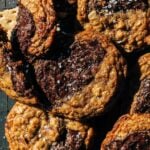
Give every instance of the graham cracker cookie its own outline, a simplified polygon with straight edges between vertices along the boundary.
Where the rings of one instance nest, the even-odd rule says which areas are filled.
[[[0,22],[1,26],[5,29],[6,32],[7,30],[8,37],[10,40],[12,30],[15,26],[16,24],[16,20],[18,11],[18,7],[16,7],[12,9],[8,9],[1,11],[0,12]]]

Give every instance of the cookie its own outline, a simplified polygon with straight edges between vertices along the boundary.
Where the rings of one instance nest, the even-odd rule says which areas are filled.
[[[7,37],[6,33],[0,26],[0,89],[6,93],[10,98],[26,103],[28,103],[33,104],[38,102],[38,98],[35,95],[35,90],[31,83],[31,79],[30,75],[28,71],[28,65],[18,58],[20,55],[12,49],[11,44],[8,40]]]
[[[99,31],[104,34],[116,43],[116,45],[124,50],[124,51],[129,52],[137,51],[139,49],[144,47],[148,45],[150,45],[150,13],[150,8],[147,0],[114,0],[78,0],[78,12],[77,17],[79,21],[84,28],[93,28],[98,31]]]
[[[67,47],[61,49],[56,49],[52,50],[47,56],[42,59],[38,59],[34,62],[33,67],[34,65],[36,79],[38,84],[47,97],[51,104],[51,111],[56,114],[75,119],[88,118],[99,115],[105,112],[115,102],[117,98],[120,94],[120,92],[123,87],[124,81],[126,74],[126,64],[124,59],[116,48],[113,44],[109,42],[105,36],[101,35],[97,32],[93,31],[85,31],[76,35],[72,43]]]
[[[114,126],[112,130],[112,131],[109,132],[106,137],[102,144],[101,149],[102,150],[116,150],[123,149],[128,150],[126,149],[143,150],[148,150],[150,147],[150,114],[146,114],[140,115],[135,114],[133,115],[125,115],[120,118]]]
[[[45,54],[49,49],[52,43],[55,34],[56,26],[56,16],[52,0],[46,1],[42,0],[20,0],[19,3],[19,9],[17,23],[16,27],[14,29],[13,33],[12,40],[15,46],[16,46],[17,43],[19,49],[21,49],[22,53],[26,56],[31,58],[35,56],[36,57]]]
[[[42,109],[28,106],[23,104],[17,103],[16,103],[8,115],[7,118],[5,126],[5,131],[6,137],[8,141],[10,150],[16,150],[20,149],[29,150],[33,150],[37,149],[42,150],[78,150],[83,149],[81,150],[89,149],[94,133],[92,128],[82,123],[77,122],[66,119],[58,118],[60,117],[55,117],[52,115],[43,111]]]
[[[131,106],[130,113],[150,113],[150,53],[147,53],[140,57],[136,66],[135,67],[135,74],[134,72],[133,76],[137,75],[137,69],[139,72],[139,81],[133,79],[132,82],[131,86],[137,87],[133,98],[133,102]]]
[[[16,24],[16,19],[18,11],[18,7],[15,7],[17,8],[2,10],[4,11],[0,11],[0,23],[3,28],[7,31],[8,37],[10,40],[11,34],[11,33]]]

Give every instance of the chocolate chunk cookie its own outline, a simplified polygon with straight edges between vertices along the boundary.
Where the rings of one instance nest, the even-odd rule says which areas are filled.
[[[10,98],[17,100],[21,102],[27,103],[34,104],[38,102],[38,98],[35,95],[35,90],[31,83],[31,79],[30,75],[28,71],[28,65],[22,61],[19,57],[19,56],[12,48],[10,43],[7,38],[6,33],[0,26],[0,89],[6,93]]]
[[[23,104],[17,103],[16,103],[12,109],[7,117],[6,123],[5,126],[5,132],[9,145],[10,150],[16,150],[20,149],[29,150],[33,150],[37,149],[42,150],[83,150],[89,149],[93,135],[93,129],[86,125],[78,122],[59,118],[45,112],[42,109],[38,108],[31,107]]]
[[[56,24],[55,20],[56,20],[54,7],[53,4],[52,0],[44,1],[46,0],[20,0],[19,3],[19,9],[17,23],[16,28],[15,26],[14,32],[12,37],[12,41],[16,44],[16,42],[24,55],[29,57],[38,56],[42,55],[46,53],[50,47],[52,43],[56,28],[55,24]]]
[[[120,90],[122,89],[124,81],[126,74],[126,65],[125,61],[113,44],[110,43],[104,36],[99,34],[99,32],[91,31],[85,31],[76,35],[74,40],[68,48],[63,49],[54,49],[54,51],[51,51],[47,57],[35,61],[34,66],[36,79],[38,84],[41,88],[50,102],[52,112],[58,115],[62,115],[71,118],[77,119],[86,118],[99,115],[103,113],[116,101],[116,97],[120,94]]]
[[[136,51],[136,50],[146,46],[146,45],[150,45],[150,13],[150,7],[148,0],[96,0],[78,0],[78,14],[77,16],[79,21],[84,27],[85,28],[93,28],[103,33],[104,34],[116,43],[119,47],[123,48],[126,52],[131,52]]]
[[[133,80],[132,85],[133,86],[134,86],[138,87],[136,91],[135,95],[133,99],[133,102],[131,106],[130,113],[150,113],[150,53],[148,53],[144,55],[139,58],[137,66],[134,68],[138,68],[140,73],[139,78],[139,83],[135,80]]]
[[[131,149],[136,150],[146,150],[150,149],[150,114],[146,114],[140,115],[135,114],[133,115],[126,115],[120,118],[115,125],[112,130],[112,131],[109,132],[106,137],[102,144],[101,149],[102,150],[127,150]]]

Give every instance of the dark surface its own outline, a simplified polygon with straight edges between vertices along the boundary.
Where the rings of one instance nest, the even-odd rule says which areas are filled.
[[[14,102],[7,97],[4,93],[0,91],[0,150],[6,150],[8,149],[8,145],[5,138],[4,133],[4,127],[5,119]],[[12,8],[16,6],[16,1],[18,0],[0,0],[0,11],[5,9],[8,8]]]

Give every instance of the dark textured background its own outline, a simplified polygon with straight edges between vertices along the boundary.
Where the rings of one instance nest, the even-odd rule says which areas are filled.
[[[8,148],[8,147],[4,134],[4,125],[6,117],[14,102],[8,98],[5,94],[0,91],[0,150],[7,150]],[[16,6],[16,1],[18,0],[0,0],[0,10],[2,10],[12,8]]]

